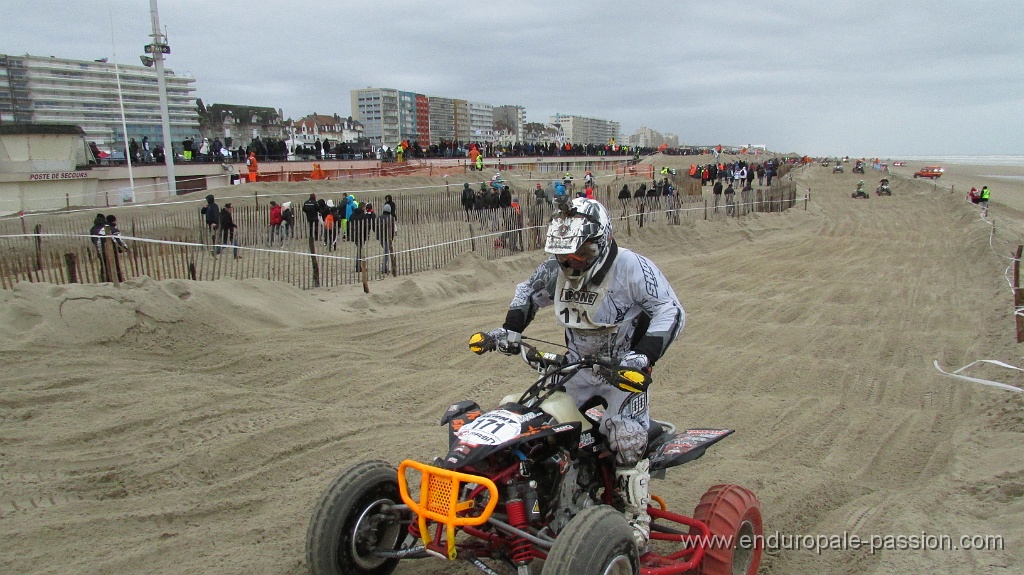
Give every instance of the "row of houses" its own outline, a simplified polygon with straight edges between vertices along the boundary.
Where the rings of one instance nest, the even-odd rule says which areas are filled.
[[[453,141],[467,142],[604,144],[614,140],[624,144],[651,146],[671,141],[650,142],[650,131],[621,140],[619,122],[559,113],[544,124],[528,124],[525,107],[514,105],[495,106],[461,99],[426,95],[397,89],[371,87],[351,91],[351,116],[315,113],[297,120],[285,119],[280,108],[215,103],[208,106],[195,98],[196,79],[165,68],[170,131],[175,150],[181,151],[181,141],[206,137],[219,140],[227,147],[243,146],[255,139],[287,141],[290,147],[311,146],[318,142],[365,142],[372,146],[393,148],[403,141],[417,141],[422,145]],[[125,131],[130,139],[160,143],[163,139],[156,70],[145,66],[120,65],[106,60],[87,61],[27,55],[19,56],[0,54],[0,123],[55,123],[81,126],[87,139],[105,151],[125,150]]]

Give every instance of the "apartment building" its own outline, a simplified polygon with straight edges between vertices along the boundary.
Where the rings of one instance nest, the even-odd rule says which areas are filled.
[[[467,141],[492,141],[494,133],[494,121],[493,106],[464,100],[425,95],[391,89],[368,88],[351,91],[353,118],[364,126],[364,135],[372,144],[392,148],[404,140],[417,141],[424,146],[452,140]]]
[[[104,61],[88,61],[26,55],[20,56],[0,54],[0,123],[54,123],[76,125],[82,127],[87,141],[95,141],[101,148],[124,149],[121,111],[122,102],[129,137],[139,141],[148,136],[150,142],[161,144],[163,139],[158,84],[155,69],[142,66],[118,65]],[[199,123],[195,94],[195,79],[165,68],[171,139],[176,142],[199,133]]]
[[[580,116],[556,114],[550,118],[550,123],[561,128],[567,142],[574,144],[606,144],[614,139],[618,141],[620,124],[617,122]]]
[[[502,106],[497,106],[493,108],[493,115],[495,134],[495,139],[505,144],[525,141],[526,110],[523,106],[506,105]]]

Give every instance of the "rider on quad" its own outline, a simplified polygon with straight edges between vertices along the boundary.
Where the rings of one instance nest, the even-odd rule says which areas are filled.
[[[864,189],[864,184],[865,186],[864,180],[860,180],[855,191],[851,194],[852,198],[869,198],[868,193]]]
[[[611,220],[606,208],[596,200],[575,197],[570,203],[561,203],[547,230],[545,251],[552,255],[537,268],[531,277],[517,286],[503,326],[488,333],[497,341],[498,350],[508,354],[519,354],[522,333],[534,318],[539,308],[554,305],[556,321],[564,327],[569,359],[592,355],[618,357],[622,367],[649,372],[684,326],[685,313],[669,283],[657,266],[644,256],[618,246],[613,239]],[[632,526],[638,547],[644,549],[650,536],[650,517],[646,511],[649,500],[649,459],[643,459],[650,425],[647,394],[623,391],[610,385],[594,371],[584,370],[577,373],[566,382],[566,390],[581,408],[601,399],[607,404],[599,424],[616,458],[616,484],[625,504],[625,516]]]
[[[490,179],[490,184],[491,188],[500,191],[504,187],[505,183],[502,177],[500,172],[496,172]]]

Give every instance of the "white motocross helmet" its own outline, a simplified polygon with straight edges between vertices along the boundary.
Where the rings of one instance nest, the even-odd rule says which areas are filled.
[[[610,252],[612,233],[611,219],[605,207],[596,200],[584,198],[575,198],[554,215],[548,227],[544,252],[555,255],[561,270],[570,281],[586,283],[604,264]]]

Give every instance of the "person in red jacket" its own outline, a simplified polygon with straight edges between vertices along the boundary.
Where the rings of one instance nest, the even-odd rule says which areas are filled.
[[[269,222],[270,226],[269,237],[269,246],[273,247],[276,236],[280,239],[282,245],[283,247],[284,239],[281,228],[283,220],[281,206],[274,201],[270,201],[270,209]]]
[[[256,182],[258,177],[259,168],[258,167],[258,163],[255,152],[250,152],[246,161],[246,163],[248,170],[248,182]]]

